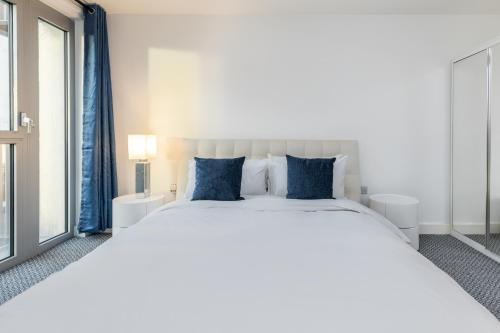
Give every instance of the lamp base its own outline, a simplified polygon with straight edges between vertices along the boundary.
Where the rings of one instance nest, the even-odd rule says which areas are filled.
[[[146,160],[137,160],[135,166],[136,170],[135,189],[137,195],[141,197],[148,197],[151,195],[150,182],[150,162]]]

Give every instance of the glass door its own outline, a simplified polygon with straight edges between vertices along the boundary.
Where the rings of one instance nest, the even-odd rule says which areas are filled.
[[[490,144],[490,193],[489,197],[490,221],[486,236],[487,242],[486,246],[493,253],[500,255],[500,44],[490,47],[490,55],[491,59],[490,66]]]
[[[454,231],[466,236],[484,245],[486,241],[485,235],[488,217],[487,201],[488,185],[488,163],[487,159],[488,123],[488,54],[486,50],[457,61],[453,65],[453,102],[452,125],[452,209],[451,214]]]
[[[14,206],[15,200],[16,155],[18,148],[23,145],[24,134],[16,132],[17,127],[14,120],[17,112],[16,86],[17,82],[16,73],[16,67],[17,61],[15,25],[16,9],[15,5],[9,2],[0,0],[0,262],[8,260],[16,255],[16,238]]]
[[[73,224],[70,205],[71,180],[75,178],[70,169],[72,165],[70,161],[71,156],[70,149],[72,142],[69,135],[73,133],[71,113],[73,98],[71,81],[74,76],[71,69],[73,65],[73,40],[74,22],[41,2],[31,0],[30,5],[30,12],[29,17],[32,35],[36,41],[30,45],[34,47],[30,61],[36,74],[36,86],[32,86],[35,105],[33,114],[29,115],[35,126],[24,124],[30,138],[29,146],[31,152],[29,159],[34,162],[31,172],[37,188],[33,188],[36,198],[33,205],[34,225],[34,234],[32,240],[38,252],[42,251],[73,236]]]
[[[73,192],[74,166],[72,160],[74,153],[72,136],[74,120],[72,116],[73,104],[73,57],[74,24],[72,20],[36,0],[0,0],[0,271],[29,258],[73,236],[74,214]]]
[[[68,232],[67,203],[67,159],[66,116],[68,109],[67,103],[68,85],[68,70],[67,66],[68,48],[68,32],[42,18],[38,18],[38,71],[39,81],[38,126],[39,175],[39,242],[42,243]]]

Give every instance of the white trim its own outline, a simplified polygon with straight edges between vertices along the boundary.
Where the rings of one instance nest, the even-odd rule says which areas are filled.
[[[452,231],[451,224],[447,223],[431,222],[420,222],[419,225],[420,230],[420,234],[450,234]],[[469,223],[461,223],[459,224],[455,224],[455,230],[461,231],[458,233],[465,234],[485,234],[485,224]],[[491,222],[491,233],[500,233],[500,222]]]
[[[452,231],[451,234],[454,237],[463,242],[474,249],[485,255],[495,261],[499,263],[500,263],[500,256],[492,252],[487,249],[482,245],[463,235],[455,231]]]
[[[441,235],[450,234],[451,232],[451,226],[449,223],[427,222],[422,222],[420,223],[419,224],[419,228],[420,234],[432,234]]]
[[[486,232],[486,222],[480,223],[471,223],[463,222],[461,223],[455,223],[454,226],[454,230],[462,234],[480,234],[484,235]],[[500,222],[490,222],[490,233],[494,234],[499,233],[500,233]]]

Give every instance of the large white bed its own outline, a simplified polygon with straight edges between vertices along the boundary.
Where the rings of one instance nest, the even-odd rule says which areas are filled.
[[[211,332],[223,333],[246,332],[413,332],[440,333],[500,332],[500,324],[491,314],[458,286],[454,281],[406,243],[402,234],[387,221],[372,211],[351,200],[335,200],[300,201],[264,196],[237,202],[181,201],[169,204],[107,242],[95,251],[0,307],[0,332],[174,332],[178,333]]]
[[[93,252],[0,307],[0,332],[172,332],[179,333],[374,332],[412,332],[441,333],[500,332],[500,322],[447,275],[412,248],[403,234],[383,217],[353,200],[289,200],[279,197],[265,195],[249,197],[242,201],[228,202],[178,200],[162,207],[137,224],[120,233]]]

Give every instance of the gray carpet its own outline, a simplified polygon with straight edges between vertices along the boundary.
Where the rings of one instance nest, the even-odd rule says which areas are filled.
[[[499,255],[500,255],[500,234],[491,234],[490,236],[489,243],[489,247],[490,251],[491,251]],[[474,235],[468,234],[470,235],[464,235],[480,244],[484,245],[485,243],[485,235]]]
[[[420,237],[420,252],[454,279],[470,294],[480,303],[496,316],[500,321],[500,264],[489,258],[453,237],[446,235],[424,235]]]
[[[494,261],[454,238],[450,236],[432,235],[420,236],[420,252],[455,279],[459,284],[477,300],[492,312],[500,320],[500,265]],[[109,235],[95,235],[84,238],[74,238],[28,261],[0,274],[0,305],[20,293],[44,279],[52,273],[60,270],[69,264],[77,260],[109,239]]]
[[[79,259],[109,239],[110,235],[106,234],[99,234],[81,238],[73,238],[35,257],[0,274],[0,305],[44,279],[53,273],[61,270],[69,264]]]

